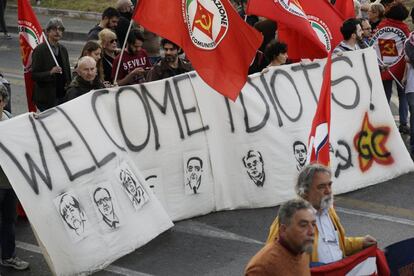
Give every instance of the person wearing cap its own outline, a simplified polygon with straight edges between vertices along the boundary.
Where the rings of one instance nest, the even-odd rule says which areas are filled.
[[[34,50],[32,56],[32,77],[35,83],[34,90],[33,99],[38,110],[41,111],[51,108],[60,104],[65,100],[65,89],[71,81],[71,73],[68,52],[66,48],[58,42],[63,38],[63,33],[65,29],[62,20],[56,17],[50,19],[46,26],[46,32],[47,40],[50,46],[51,51],[45,41],[38,45]],[[52,51],[55,58],[52,55]],[[56,59],[58,66],[55,61]]]
[[[0,266],[11,267],[17,270],[24,270],[29,267],[29,263],[18,258],[15,253],[16,246],[15,245],[15,224],[17,216],[16,212],[17,202],[17,197],[7,177],[0,166],[0,229],[1,251],[1,255]],[[6,87],[0,82],[0,124],[5,121],[11,118],[11,114],[4,109],[9,99],[9,95]]]

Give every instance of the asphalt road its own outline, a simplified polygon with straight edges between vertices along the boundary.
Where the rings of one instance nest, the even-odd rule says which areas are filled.
[[[261,247],[267,236],[268,229],[277,212],[278,207],[219,212],[179,222],[170,230],[164,233],[145,246],[120,259],[103,271],[96,273],[96,275],[241,275],[246,263]],[[378,239],[379,245],[382,249],[391,244],[414,236],[414,202],[412,198],[414,191],[413,179],[414,172],[383,183],[336,197],[336,205],[338,213],[349,236],[370,234]],[[12,108],[15,115],[27,112],[20,55],[16,35],[11,41],[0,40],[0,69],[12,84]],[[36,242],[28,222],[20,219],[16,227],[17,251],[18,256],[30,262],[31,266],[29,271],[17,272],[8,269],[0,268],[0,274],[5,275],[33,275],[40,276],[52,275]],[[77,42],[63,42],[68,48],[72,64],[79,55],[82,44]],[[394,115],[397,113],[393,106]]]

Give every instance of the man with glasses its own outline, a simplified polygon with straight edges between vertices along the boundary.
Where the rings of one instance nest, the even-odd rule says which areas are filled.
[[[372,32],[371,26],[368,19],[361,19],[361,25],[363,33],[362,36],[362,40],[363,48],[367,47],[369,44],[371,37],[371,30]]]
[[[172,42],[166,39],[161,39],[161,46],[164,52],[164,57],[158,63],[154,65],[153,69],[148,73],[147,78],[148,81],[153,81],[167,78],[187,72],[191,71],[193,70],[192,65],[188,62],[182,59],[178,56],[180,50],[179,46]]]
[[[23,270],[29,268],[29,263],[18,258],[15,254],[15,225],[17,214],[16,215],[17,198],[7,177],[0,166],[0,229],[1,251],[1,258],[0,265],[4,266],[11,267],[17,270]],[[9,97],[6,87],[0,82],[0,123],[11,118],[11,114],[3,109],[7,104]]]
[[[102,216],[103,221],[104,221],[109,228],[114,229],[118,227],[119,221],[118,217],[115,213],[111,195],[110,194],[107,188],[99,187],[94,191],[93,197],[95,203],[98,208],[98,209]]]
[[[317,263],[325,264],[340,260],[345,257],[356,253],[372,245],[376,244],[376,240],[369,235],[362,237],[345,237],[345,231],[333,207],[333,199],[331,173],[330,168],[315,163],[305,166],[299,174],[295,189],[298,196],[308,201],[316,211],[316,216],[315,239],[313,245],[314,249],[311,254],[311,261]],[[270,232],[268,238],[267,243],[271,243],[277,238],[279,230],[279,222],[277,217],[270,227]]]
[[[121,54],[116,57],[113,62],[112,73],[112,79],[120,86],[137,84],[145,82],[145,78],[147,71],[151,69],[151,64],[148,56],[146,52],[142,47],[144,42],[144,38],[138,29],[132,29],[129,34],[127,40],[127,46],[122,56],[122,60],[120,61]],[[115,79],[116,72],[119,62],[121,62],[117,78]]]
[[[32,56],[32,77],[35,83],[33,98],[37,108],[40,112],[63,103],[65,98],[65,90],[71,81],[71,75],[69,58],[67,49],[58,42],[62,39],[65,28],[61,19],[56,17],[50,19],[46,26],[46,34],[48,42],[52,51],[50,51],[49,46],[44,42],[38,45],[34,50]]]

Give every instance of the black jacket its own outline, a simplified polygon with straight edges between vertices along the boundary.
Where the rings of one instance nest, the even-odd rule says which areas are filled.
[[[67,87],[71,80],[71,75],[69,58],[67,50],[62,44],[58,44],[60,59],[62,64],[58,64],[62,67],[62,75],[58,77],[58,74],[51,75],[50,70],[56,65],[46,43],[40,43],[34,50],[32,56],[32,78],[35,83],[33,97],[35,103],[38,107],[40,106],[46,109],[56,106],[58,103],[58,98],[63,99],[64,95],[57,95],[57,82],[59,78],[64,80],[63,86]]]
[[[104,88],[104,86],[100,80],[96,77],[93,83],[86,81],[78,75],[72,80],[72,81],[69,86],[66,93],[66,97],[65,101],[69,101],[84,94],[85,94],[91,90]]]

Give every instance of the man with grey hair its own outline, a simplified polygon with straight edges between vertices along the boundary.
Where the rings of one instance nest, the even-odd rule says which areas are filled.
[[[76,70],[77,74],[72,81],[68,88],[66,95],[66,100],[68,101],[87,93],[88,92],[95,89],[99,89],[104,88],[103,84],[97,76],[97,70],[96,63],[95,59],[89,56],[82,56],[78,61]]]
[[[64,101],[65,95],[65,89],[71,81],[71,76],[69,58],[67,49],[58,42],[62,39],[65,28],[61,19],[57,17],[50,19],[45,28],[47,39],[54,55],[55,60],[45,41],[38,45],[34,50],[32,56],[32,77],[35,83],[33,98],[37,108],[40,112],[58,105]],[[56,60],[58,64],[54,61]]]
[[[29,268],[29,263],[18,258],[15,254],[15,225],[17,214],[16,215],[17,198],[7,177],[0,166],[0,230],[1,252],[1,258],[0,265],[4,266],[11,267],[17,270],[23,270]],[[4,110],[9,98],[9,95],[6,87],[0,82],[0,123],[11,118],[11,114]]]
[[[376,244],[376,240],[372,237],[368,235],[364,237],[345,237],[345,231],[333,207],[333,201],[331,172],[329,168],[317,163],[313,163],[304,167],[299,174],[295,190],[298,196],[308,201],[316,211],[316,237],[314,243],[314,250],[311,255],[311,261],[321,263],[329,263],[337,261],[345,257],[356,253],[369,246]],[[267,243],[271,243],[277,238],[277,234],[280,229],[277,217],[270,227],[270,232],[268,238]]]
[[[293,275],[297,276],[310,275],[309,260],[307,253],[312,252],[315,232],[314,227],[316,222],[315,217],[315,212],[311,205],[306,201],[302,199],[295,199],[287,202],[280,207],[278,215],[279,225],[278,239],[266,244],[249,262],[245,270],[245,275],[271,275],[276,276],[281,275],[286,276]]]

